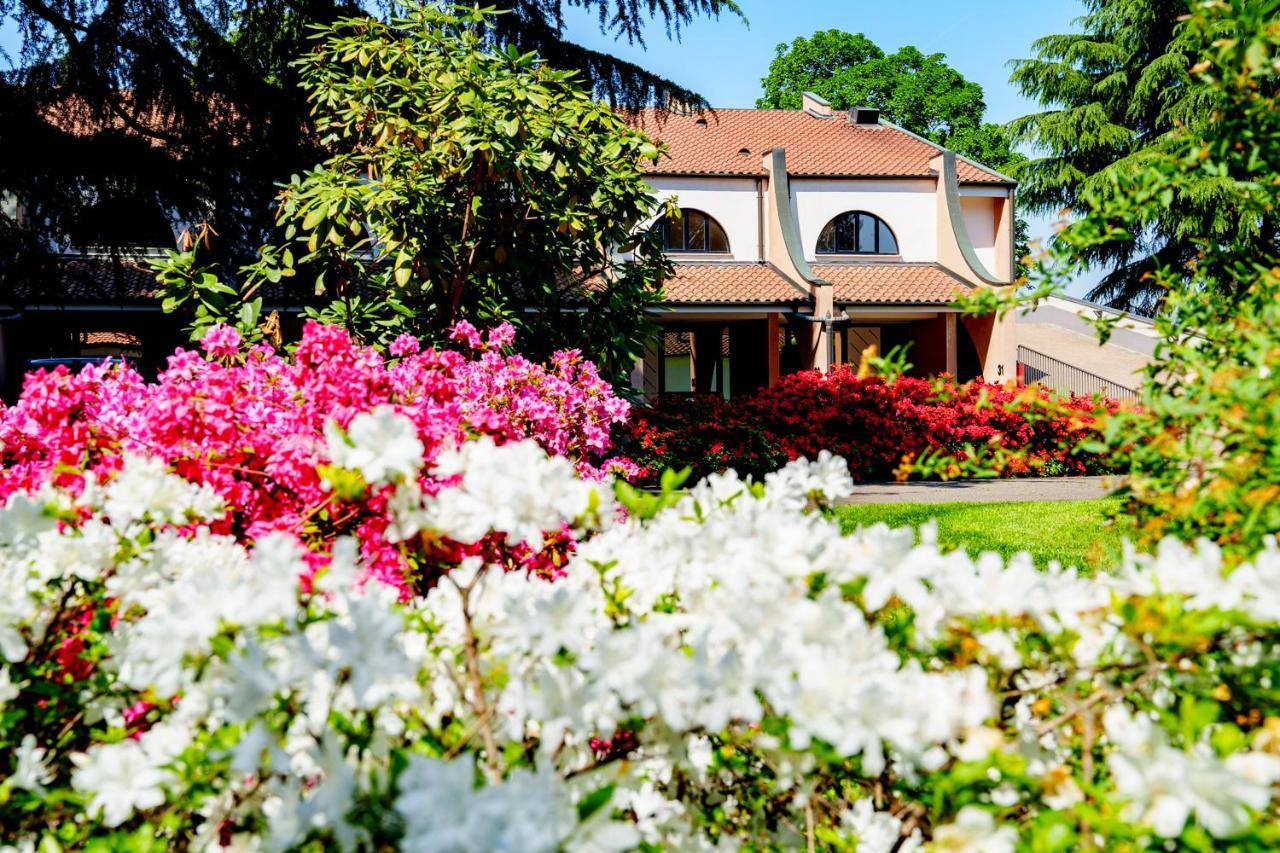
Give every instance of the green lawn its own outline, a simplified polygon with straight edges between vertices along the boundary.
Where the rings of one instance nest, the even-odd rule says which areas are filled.
[[[918,526],[935,517],[938,522],[938,542],[946,551],[964,547],[973,556],[985,551],[994,551],[1006,557],[1023,550],[1030,552],[1038,565],[1042,567],[1055,558],[1064,564],[1091,568],[1114,563],[1119,558],[1122,535],[1108,519],[1110,514],[1120,506],[1116,498],[1083,501],[1000,503],[900,504],[866,504],[842,506],[835,511],[845,531],[880,522],[895,526]]]

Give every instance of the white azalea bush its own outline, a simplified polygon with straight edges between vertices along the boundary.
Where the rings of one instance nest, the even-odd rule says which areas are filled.
[[[275,533],[247,547],[213,531],[223,509],[217,494],[176,477],[155,461],[132,456],[106,485],[14,495],[0,513],[0,833],[16,849],[398,849],[424,851],[814,848],[883,852],[912,850],[1273,849],[1280,844],[1273,785],[1280,777],[1280,720],[1275,717],[1280,554],[1274,547],[1228,573],[1217,550],[1167,542],[1154,557],[1129,554],[1113,573],[1088,578],[1072,570],[940,551],[929,535],[879,526],[845,537],[822,509],[852,487],[841,459],[796,462],[756,483],[717,474],[683,494],[644,495],[580,478],[571,463],[526,442],[468,441],[431,462],[438,493],[423,491],[414,473],[423,456],[389,414],[372,429],[332,433],[333,479],[351,486],[342,464],[393,487],[391,538],[440,537],[463,544],[496,536],[533,549],[569,531],[577,544],[557,580],[464,555],[419,597],[405,597],[370,574],[349,538],[318,568],[294,540]]]

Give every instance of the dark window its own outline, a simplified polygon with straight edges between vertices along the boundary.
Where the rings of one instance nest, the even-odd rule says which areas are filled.
[[[71,241],[76,248],[84,249],[100,247],[125,248],[174,248],[175,235],[161,207],[152,201],[135,197],[122,197],[102,200],[83,209],[70,227]]]
[[[841,214],[830,221],[821,232],[817,244],[817,254],[898,254],[898,248],[894,234],[884,221],[870,213],[859,211],[852,211]]]
[[[669,217],[662,223],[664,247],[669,252],[708,252],[725,253],[729,252],[729,244],[724,230],[716,220],[698,210],[682,210],[680,217]]]

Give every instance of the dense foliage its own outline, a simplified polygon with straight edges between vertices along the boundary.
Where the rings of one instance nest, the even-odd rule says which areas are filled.
[[[373,579],[353,540],[336,539],[332,559],[316,571],[294,538],[273,532],[246,544],[219,533],[227,501],[155,460],[127,455],[115,471],[12,495],[0,511],[0,744],[2,833],[19,848],[200,849],[610,850],[728,848],[979,851],[1184,848],[1265,851],[1279,843],[1273,785],[1280,777],[1280,721],[1273,717],[1280,554],[1273,548],[1225,576],[1218,551],[1166,543],[1156,557],[1134,557],[1097,578],[988,555],[977,561],[880,526],[848,537],[816,508],[850,489],[844,461],[795,462],[757,484],[718,474],[684,495],[632,496],[623,521],[605,485],[575,478],[572,464],[526,440],[498,444],[485,437],[423,457],[433,426],[384,409],[328,427],[312,475],[354,500],[385,500],[397,542],[441,541],[437,580],[408,601]],[[513,567],[485,543],[543,551],[568,536],[579,542],[557,581]]]
[[[855,481],[892,479],[897,473],[949,477],[970,473],[963,462],[979,448],[988,474],[993,460],[1000,460],[999,473],[1007,475],[1103,473],[1110,463],[1095,454],[1078,452],[1082,442],[1097,439],[1096,420],[1101,413],[1115,410],[1115,403],[1081,397],[1059,398],[1040,386],[1019,388],[976,381],[960,385],[946,379],[864,377],[846,366],[824,375],[811,371],[788,375],[773,387],[728,401],[713,395],[668,398],[634,411],[619,439],[627,455],[653,479],[667,468],[691,467],[696,477],[727,469],[759,477],[791,459],[812,458],[825,449],[844,458]]]
[[[429,541],[409,549],[388,532],[391,511],[382,492],[360,500],[365,482],[326,478],[321,465],[337,446],[331,430],[348,430],[355,439],[384,446],[378,454],[391,454],[413,446],[427,463],[468,435],[485,434],[504,441],[528,437],[595,478],[609,462],[610,429],[629,409],[576,351],[558,352],[547,368],[501,351],[513,338],[508,326],[482,337],[466,324],[458,327],[454,337],[473,354],[420,348],[416,339],[404,337],[392,345],[390,357],[357,345],[340,328],[311,324],[288,359],[265,345],[243,348],[236,331],[216,326],[202,341],[206,354],[178,351],[155,382],[147,382],[130,367],[117,364],[89,367],[74,375],[64,367],[29,374],[20,400],[0,413],[0,498],[51,482],[74,493],[92,489],[133,457],[145,456],[205,490],[225,508],[213,531],[248,543],[278,532],[304,543],[312,566],[327,561],[337,536],[357,535],[362,557],[373,574],[406,592],[430,579],[435,551]],[[547,569],[561,557],[559,550],[530,554],[515,550],[507,558]],[[385,478],[373,461],[365,463],[371,481]],[[414,427],[406,430],[391,414],[404,415]]]
[[[1009,126],[1015,139],[1039,154],[1015,171],[1019,184],[1019,202],[1032,211],[1054,214],[1067,207],[1079,214],[1100,203],[1124,202],[1130,187],[1152,166],[1186,143],[1186,136],[1222,136],[1212,117],[1221,109],[1221,91],[1191,69],[1216,38],[1233,32],[1233,16],[1197,17],[1194,25],[1185,22],[1193,5],[1184,0],[1087,0],[1080,33],[1046,36],[1035,43],[1037,58],[1014,62],[1013,81],[1025,95],[1044,104],[1045,111],[1018,119]],[[1168,291],[1154,276],[1158,269],[1185,270],[1197,257],[1204,241],[1226,240],[1249,252],[1275,247],[1276,233],[1246,213],[1249,203],[1240,197],[1239,186],[1204,170],[1164,188],[1158,202],[1129,208],[1129,238],[1081,246],[1080,258],[1090,269],[1103,273],[1088,298],[1146,313],[1155,313]],[[1268,3],[1242,2],[1218,6],[1263,9]]]
[[[284,282],[299,295],[321,294],[329,302],[313,316],[346,327],[365,341],[387,344],[400,332],[437,340],[459,319],[516,325],[530,354],[540,358],[569,345],[584,350],[613,382],[622,382],[650,332],[645,310],[658,302],[659,283],[669,268],[655,233],[639,227],[657,211],[657,202],[643,176],[642,163],[659,157],[659,147],[566,74],[550,69],[534,55],[484,49],[487,12],[443,12],[423,6],[388,24],[366,17],[338,20],[300,62],[316,128],[336,153],[316,168],[294,178],[281,192],[277,217],[284,239],[251,268],[246,296]],[[172,258],[169,267],[190,264],[190,255]]]
[[[1009,169],[1026,158],[1013,150],[1000,126],[984,122],[985,106],[982,88],[947,64],[943,53],[927,54],[907,45],[888,55],[866,36],[833,29],[815,32],[810,38],[798,37],[789,44],[779,44],[766,76],[761,81],[764,93],[757,101],[757,108],[800,109],[803,92],[814,92],[827,100],[836,111],[868,106],[880,109],[885,119],[995,169]]]
[[[1230,239],[1213,230],[1197,231],[1190,245],[1194,260],[1158,266],[1149,282],[1163,294],[1165,307],[1156,321],[1161,337],[1137,409],[1109,419],[1104,429],[1106,443],[1130,472],[1128,513],[1139,520],[1142,538],[1153,542],[1165,535],[1212,538],[1239,558],[1253,553],[1280,532],[1280,325],[1280,251],[1274,241],[1255,241],[1253,233],[1276,234],[1280,199],[1280,31],[1280,1],[1208,4],[1183,27],[1185,38],[1206,43],[1216,34],[1231,32],[1236,37],[1217,40],[1192,71],[1218,105],[1203,128],[1189,128],[1170,139],[1167,152],[1127,178],[1116,175],[1111,191],[1090,196],[1081,221],[1064,232],[1056,262],[1059,270],[1096,251],[1131,242],[1170,200],[1210,182],[1235,199],[1231,213],[1240,223]]]

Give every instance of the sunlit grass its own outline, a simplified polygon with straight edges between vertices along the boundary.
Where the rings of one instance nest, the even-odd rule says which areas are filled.
[[[859,504],[839,507],[835,512],[845,530],[881,522],[894,526],[920,526],[932,518],[938,521],[938,542],[946,550],[963,548],[974,556],[985,551],[993,551],[1007,558],[1019,551],[1029,551],[1037,565],[1043,567],[1055,559],[1066,565],[1094,568],[1116,563],[1121,551],[1122,529],[1109,518],[1120,509],[1120,501],[1114,497],[1095,500],[1043,502],[915,504]]]

